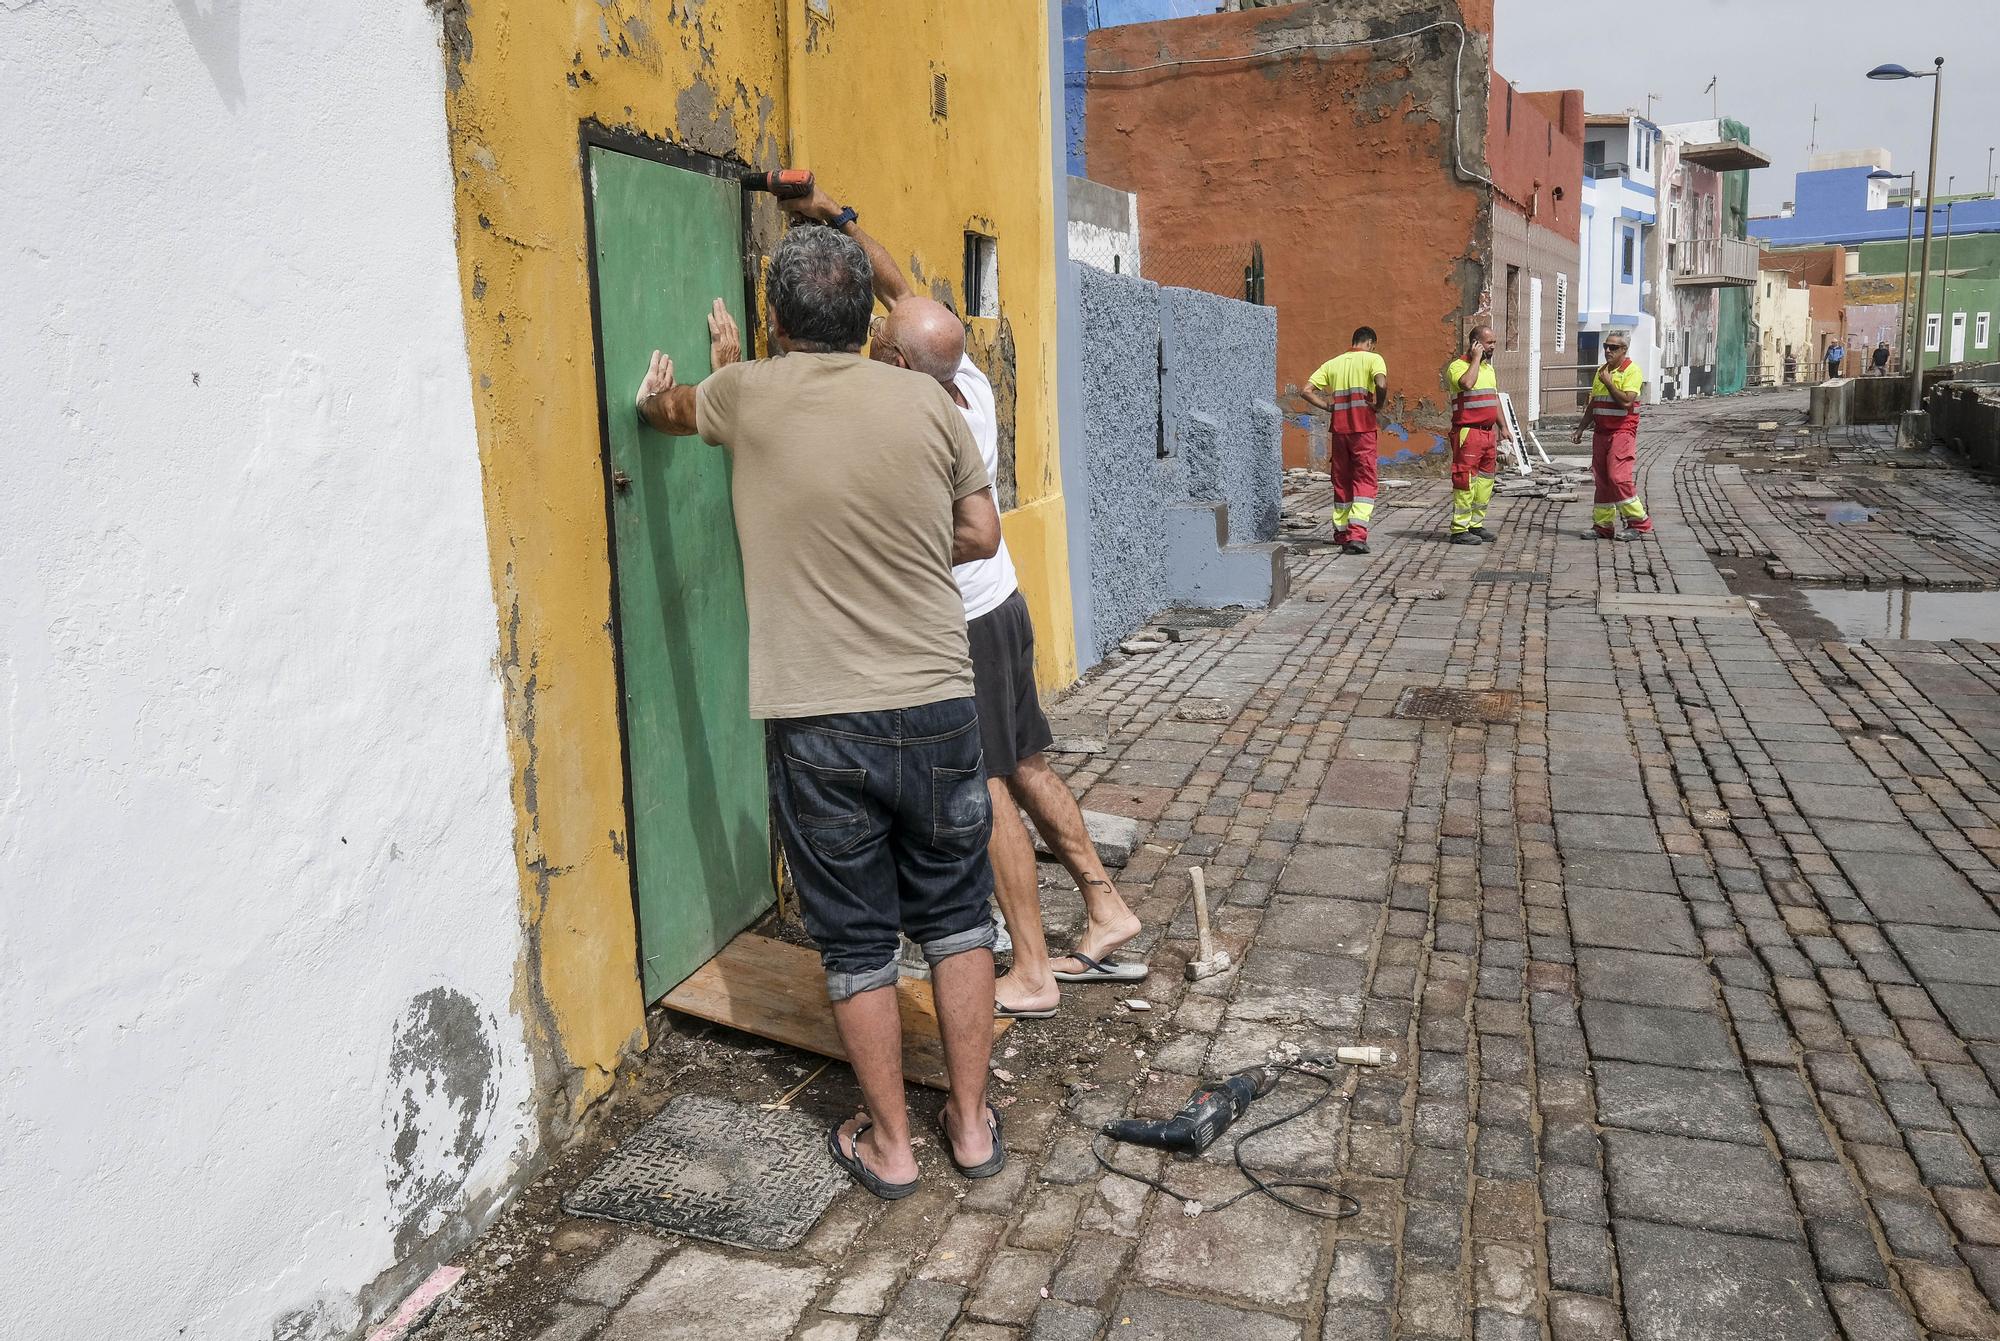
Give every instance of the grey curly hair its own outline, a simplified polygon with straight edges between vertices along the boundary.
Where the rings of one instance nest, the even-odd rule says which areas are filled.
[[[769,303],[777,324],[794,349],[809,352],[853,352],[866,342],[873,305],[872,269],[860,245],[836,229],[820,226],[793,227],[773,254],[768,284]]]

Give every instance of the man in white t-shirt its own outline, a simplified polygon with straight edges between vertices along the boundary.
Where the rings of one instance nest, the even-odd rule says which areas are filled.
[[[996,895],[1014,945],[1013,966],[996,984],[996,1015],[1042,1019],[1055,1013],[1062,982],[1132,982],[1146,977],[1145,965],[1113,963],[1113,955],[1137,934],[1141,925],[1104,870],[1073,794],[1045,758],[1053,737],[1035,686],[1033,625],[1003,538],[997,554],[953,568],[965,607],[984,759],[995,819],[989,849]],[[964,413],[992,480],[999,479],[997,408],[990,380],[965,353],[965,326],[947,306],[915,292],[887,250],[858,226],[857,213],[816,190],[809,198],[784,203],[791,212],[837,228],[861,245],[871,262],[875,294],[889,313],[872,336],[871,357],[912,369],[937,380]],[[1033,844],[1018,815],[1025,808],[1044,840],[1077,883],[1086,904],[1087,925],[1073,950],[1051,960],[1042,930]]]

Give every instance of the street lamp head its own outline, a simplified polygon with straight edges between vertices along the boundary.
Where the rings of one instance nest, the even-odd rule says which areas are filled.
[[[1898,80],[1923,77],[1899,64],[1890,63],[1877,66],[1866,73],[1868,79],[1883,81]]]
[[[1883,169],[1878,169],[1868,173],[1868,180],[1901,180],[1914,176],[1914,173],[1896,173]]]

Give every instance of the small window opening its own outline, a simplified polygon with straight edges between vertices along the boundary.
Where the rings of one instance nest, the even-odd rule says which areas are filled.
[[[999,314],[996,238],[969,231],[965,235],[964,273],[965,317],[997,318]]]

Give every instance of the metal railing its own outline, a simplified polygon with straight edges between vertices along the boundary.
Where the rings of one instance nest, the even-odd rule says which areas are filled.
[[[1685,285],[1735,286],[1755,286],[1759,274],[1760,252],[1757,244],[1730,238],[1674,239],[1670,244],[1670,265],[1675,283]]]

